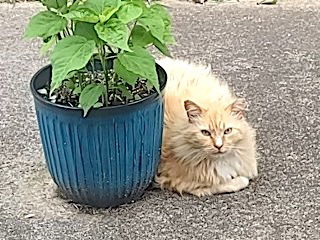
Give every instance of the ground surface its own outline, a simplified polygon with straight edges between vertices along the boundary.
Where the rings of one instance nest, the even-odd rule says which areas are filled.
[[[189,239],[320,239],[320,153],[319,149],[320,127],[320,20],[320,4],[316,1],[303,0],[283,1],[274,6],[257,6],[253,0],[238,3],[209,4],[205,6],[195,5],[183,2],[169,3],[175,22],[175,31],[178,44],[172,49],[175,56],[211,63],[214,71],[231,84],[238,94],[247,98],[250,103],[249,119],[258,130],[259,171],[261,176],[245,190],[234,194],[221,195],[200,199],[190,196],[181,197],[173,193],[157,191],[148,191],[140,202],[110,210],[81,209],[58,198],[44,165],[31,96],[28,83],[33,73],[47,62],[38,56],[38,41],[22,41],[21,36],[28,17],[35,13],[36,4],[17,4],[14,8],[5,4],[0,5],[0,142],[0,239]]]

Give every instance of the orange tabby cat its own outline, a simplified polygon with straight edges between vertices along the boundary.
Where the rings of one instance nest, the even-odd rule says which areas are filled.
[[[218,80],[211,72],[210,68],[188,63],[184,61],[166,58],[159,61],[160,65],[165,69],[168,75],[168,82],[164,93],[165,109],[165,116],[164,135],[162,151],[162,156],[157,175],[155,180],[161,187],[181,193],[185,192],[199,196],[238,191],[248,186],[249,180],[257,176],[255,131],[245,119],[244,112],[246,105],[245,101],[234,96],[226,84]]]

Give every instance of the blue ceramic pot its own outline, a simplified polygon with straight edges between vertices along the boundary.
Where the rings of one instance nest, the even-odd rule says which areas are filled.
[[[83,111],[79,108],[64,106],[52,103],[44,99],[37,91],[45,86],[51,80],[51,66],[47,66],[36,72],[31,81],[31,90],[34,98],[41,139],[48,169],[54,181],[67,197],[78,203],[86,204],[97,207],[113,207],[139,199],[154,177],[160,157],[160,151],[162,139],[163,115],[163,109],[162,98],[156,93],[142,100],[126,105],[94,109],[90,111],[87,117],[83,118]],[[157,71],[162,91],[167,79],[165,71],[157,64]]]

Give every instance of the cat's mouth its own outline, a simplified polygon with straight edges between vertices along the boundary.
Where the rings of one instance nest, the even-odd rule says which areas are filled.
[[[215,153],[221,155],[225,153],[226,152],[217,151],[219,152]]]
[[[227,154],[229,151],[229,149],[224,147],[224,148],[219,149],[212,147],[208,149],[207,148],[207,153],[210,155],[215,155],[219,156]]]
[[[214,152],[214,154],[221,155],[225,154],[227,151],[225,150],[213,150]]]

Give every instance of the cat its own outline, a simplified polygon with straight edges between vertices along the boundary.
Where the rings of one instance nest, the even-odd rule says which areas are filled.
[[[250,179],[257,177],[258,173],[257,169],[255,131],[250,125],[245,118],[246,103],[244,99],[236,97],[231,91],[226,83],[219,80],[211,71],[211,67],[170,58],[158,59],[158,64],[164,68],[168,76],[168,81],[164,91],[164,121],[163,142],[160,162],[155,180],[156,184],[162,188],[181,193],[188,193],[201,197],[221,193],[227,193],[239,191],[247,187]]]

